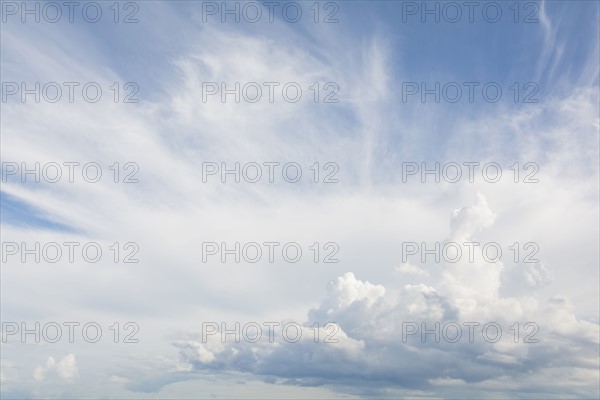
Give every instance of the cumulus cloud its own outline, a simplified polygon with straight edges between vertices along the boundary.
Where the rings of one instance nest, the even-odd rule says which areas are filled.
[[[38,366],[34,371],[33,376],[36,381],[42,381],[48,379],[53,379],[58,378],[61,380],[69,382],[73,381],[78,376],[78,370],[75,356],[73,353],[69,353],[58,362],[52,356],[48,357],[47,361],[45,366]]]
[[[394,283],[378,284],[362,281],[352,273],[346,273],[329,283],[326,296],[318,307],[311,309],[302,327],[303,339],[295,343],[279,339],[271,344],[264,338],[257,343],[221,341],[213,353],[197,341],[180,341],[176,343],[182,363],[190,365],[194,371],[220,370],[250,373],[262,379],[283,379],[281,383],[300,385],[335,385],[349,391],[369,387],[377,382],[384,387],[402,390],[432,390],[454,388],[477,387],[474,397],[501,389],[505,379],[520,378],[514,390],[524,389],[538,380],[546,379],[548,372],[556,367],[558,361],[553,358],[557,347],[570,349],[569,354],[562,354],[559,365],[574,368],[562,380],[579,379],[575,368],[593,370],[598,368],[598,354],[583,350],[598,345],[599,325],[579,320],[563,297],[533,300],[526,292],[520,297],[502,297],[498,292],[502,269],[480,260],[440,273],[434,285],[408,284],[396,289],[397,296],[385,293]],[[478,232],[491,227],[496,218],[483,195],[478,193],[475,203],[452,213],[452,236],[475,241]],[[310,326],[316,322],[322,327],[328,322],[335,322],[337,343],[315,342]],[[549,283],[545,266],[536,265],[527,269],[522,279],[538,284]],[[564,389],[564,393],[593,396],[599,394],[592,379],[583,386]],[[422,270],[406,265],[404,271],[410,272]],[[473,332],[469,331],[468,324],[472,324]]]
[[[352,303],[359,302],[363,303],[368,307],[370,307],[385,294],[385,288],[380,285],[375,285],[367,282],[358,281],[352,272],[348,272],[334,281],[330,282],[329,287],[330,301],[333,303],[331,308],[328,309],[328,313],[349,307]]]
[[[466,241],[485,228],[492,226],[496,220],[496,216],[490,209],[486,198],[481,193],[477,193],[477,200],[473,205],[459,209],[453,210],[450,224],[452,231],[451,239],[458,242]]]

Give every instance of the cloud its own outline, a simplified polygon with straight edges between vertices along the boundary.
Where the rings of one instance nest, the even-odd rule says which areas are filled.
[[[479,232],[483,229],[492,226],[496,219],[496,215],[490,210],[487,200],[481,193],[477,193],[477,202],[471,206],[458,209],[453,211],[450,224],[452,231],[451,241],[453,240],[460,243],[469,239],[475,234]]]
[[[38,366],[34,371],[33,376],[36,381],[42,381],[48,379],[53,379],[57,377],[66,382],[71,382],[78,376],[78,369],[74,353],[70,353],[64,357],[57,363],[52,356],[48,357],[47,361],[45,366]]]
[[[403,264],[395,268],[396,273],[399,275],[410,275],[427,277],[430,274],[425,270],[424,270],[412,264],[408,263],[403,263]]]
[[[370,307],[385,294],[385,290],[383,286],[379,285],[374,285],[368,282],[362,282],[356,279],[353,273],[349,272],[331,282],[329,291],[333,305],[327,310],[337,310],[345,308],[356,302],[364,302],[367,307]]]
[[[47,397],[49,383],[75,381],[83,396],[93,386],[110,397],[125,397],[130,391],[109,392],[112,386],[161,395],[179,384],[200,378],[204,388],[223,376],[242,381],[267,380],[282,390],[323,384],[336,393],[402,397],[531,396],[597,397],[598,304],[598,264],[597,243],[598,133],[597,49],[586,58],[570,57],[568,44],[579,40],[580,28],[597,29],[597,21],[573,19],[578,29],[566,32],[550,2],[541,4],[541,24],[528,26],[543,36],[537,67],[541,75],[565,73],[562,85],[541,85],[546,97],[538,104],[510,104],[482,110],[475,105],[405,104],[397,91],[403,81],[415,79],[407,70],[415,62],[426,77],[445,65],[413,61],[404,52],[411,30],[383,28],[395,14],[368,5],[373,23],[294,26],[200,25],[192,3],[147,5],[144,21],[119,36],[107,37],[88,30],[54,29],[46,36],[42,25],[3,25],[3,74],[5,80],[96,81],[108,88],[114,81],[140,81],[140,103],[136,106],[104,101],[94,104],[2,103],[2,161],[99,161],[109,179],[98,184],[26,185],[13,181],[2,185],[2,194],[14,196],[16,206],[29,205],[44,218],[72,229],[57,231],[52,224],[2,223],[3,239],[19,242],[100,241],[106,248],[116,241],[140,243],[140,264],[114,264],[109,251],[100,264],[3,264],[3,317],[70,320],[139,321],[141,344],[110,352],[94,349],[94,368],[85,368],[85,383],[68,356],[35,369],[41,396]],[[338,241],[341,247],[339,264],[202,264],[199,243],[209,241],[275,240]],[[541,247],[539,264],[490,263],[478,256],[473,263],[406,263],[398,266],[401,241],[491,240],[537,240]],[[316,162],[335,161],[339,166],[340,184],[241,184],[201,183],[204,161],[298,161],[306,168]],[[217,95],[208,104],[202,101],[202,81],[298,81],[305,87],[317,81],[339,83],[339,104],[314,104],[308,90],[300,103],[222,103]],[[402,161],[500,161],[504,169],[503,181],[496,184],[403,184],[399,178]],[[276,343],[222,343],[217,336],[202,344],[197,327],[202,320],[303,320],[299,343],[282,342],[279,328]],[[425,323],[428,329],[455,321],[497,321],[504,330],[503,340],[495,344],[482,341],[479,326],[476,343],[421,342],[419,333],[402,342],[403,322]],[[6,352],[20,365],[2,369],[2,378],[17,391],[31,382],[15,379],[17,366],[27,375],[47,354],[43,345],[27,360],[15,345]],[[108,167],[116,161],[134,161],[140,165],[139,185],[113,185]],[[514,184],[508,165],[538,162],[538,184]],[[532,46],[507,39],[512,45],[509,60],[529,60]],[[519,322],[521,340],[533,334],[540,344],[512,342],[514,323]],[[422,50],[437,55],[446,51],[424,36]],[[476,68],[461,62],[467,79],[482,79]],[[455,39],[442,23],[430,31]],[[122,54],[102,53],[103,46],[121,49]],[[345,2],[362,16],[366,9]],[[484,64],[501,70],[511,65]],[[324,342],[334,331],[337,342]],[[523,71],[518,80],[533,78]]]
[[[528,263],[525,267],[524,274],[527,284],[533,287],[538,287],[545,286],[553,282],[553,276],[551,268],[547,265],[542,263]]]
[[[518,384],[510,390],[525,390],[533,384],[540,385],[558,362],[562,368],[569,366],[574,369],[562,378],[564,382],[578,378],[581,369],[591,371],[598,368],[598,354],[583,350],[598,346],[599,324],[578,320],[565,299],[560,297],[532,302],[529,295],[507,298],[498,294],[502,269],[477,260],[474,264],[464,263],[452,271],[453,285],[449,291],[450,272],[443,272],[436,282],[443,290],[423,284],[405,285],[397,297],[386,295],[387,290],[393,283],[382,285],[361,281],[352,273],[346,273],[329,283],[327,295],[318,307],[310,310],[302,329],[302,340],[296,343],[279,340],[269,344],[265,339],[255,343],[221,341],[217,352],[210,352],[197,341],[180,341],[176,343],[182,363],[191,365],[195,371],[215,370],[249,373],[260,379],[284,379],[283,383],[297,385],[333,385],[344,391],[373,389],[372,385],[403,390],[428,390],[439,396],[438,388],[476,388],[471,394],[476,397],[504,390],[504,381],[509,378],[519,378]],[[477,194],[475,203],[452,213],[453,234],[472,241],[478,238],[476,233],[491,226],[497,217],[482,194]],[[336,343],[315,343],[309,327],[316,322],[322,325],[333,321],[339,329]],[[599,393],[592,378],[577,387],[563,387],[563,394],[593,396]],[[523,280],[548,283],[545,268],[537,265],[528,269]],[[468,322],[478,323],[472,334],[462,325],[462,336],[455,342],[439,338],[455,337],[453,329]],[[420,332],[404,341],[405,324],[413,324]],[[493,324],[503,331],[496,341],[497,332],[481,329],[486,324]],[[561,354],[559,363],[555,358],[557,348],[569,348],[570,352]],[[456,281],[456,277],[470,274],[475,274],[468,282]],[[430,331],[423,337],[424,328]]]

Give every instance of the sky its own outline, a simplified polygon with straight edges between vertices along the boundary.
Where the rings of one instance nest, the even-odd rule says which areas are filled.
[[[0,2],[1,144],[0,232],[2,245],[0,307],[2,327],[0,390],[2,398],[503,398],[598,398],[600,394],[599,158],[600,108],[600,3],[596,1],[436,2],[371,1],[223,2],[179,1],[15,2]]]

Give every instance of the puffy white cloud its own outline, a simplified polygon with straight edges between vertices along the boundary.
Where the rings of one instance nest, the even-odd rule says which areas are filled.
[[[383,388],[405,390],[432,390],[436,395],[451,387],[457,390],[476,387],[474,396],[506,390],[506,379],[519,378],[511,390],[525,390],[538,380],[547,379],[548,371],[558,364],[562,367],[570,366],[574,369],[562,377],[564,382],[582,378],[581,370],[591,371],[598,368],[598,355],[588,350],[598,346],[599,325],[578,319],[563,297],[534,301],[528,295],[520,297],[502,297],[498,291],[502,269],[479,260],[474,263],[463,262],[452,270],[441,272],[433,284],[409,284],[393,289],[394,281],[383,285],[361,281],[352,273],[345,273],[329,283],[327,294],[319,306],[310,310],[302,331],[302,339],[295,344],[281,339],[269,344],[265,338],[257,343],[222,341],[220,351],[213,354],[196,341],[180,341],[176,343],[182,362],[191,365],[195,371],[212,370],[248,372],[265,379],[280,378],[287,384],[310,385],[332,385],[350,390],[357,386],[364,390],[377,380]],[[477,240],[477,233],[491,226],[497,216],[490,209],[484,196],[478,193],[475,203],[452,214],[453,235],[469,240]],[[333,321],[339,329],[335,336],[337,343],[315,343],[310,326],[316,322],[322,324]],[[574,388],[565,388],[563,393],[597,395],[597,388],[588,374],[587,382]],[[556,361],[557,348],[571,349]],[[391,287],[398,295],[385,293]],[[541,273],[538,266],[527,270]],[[457,276],[465,280],[450,281]],[[467,323],[474,327],[470,332]],[[528,275],[521,275],[525,282]]]
[[[483,229],[493,225],[497,216],[490,209],[487,200],[482,193],[477,193],[477,200],[473,205],[454,210],[452,214],[450,224],[452,231],[451,240],[461,243],[473,238],[473,235],[479,232]]]
[[[78,371],[75,355],[70,353],[64,357],[57,363],[52,356],[48,357],[47,361],[45,366],[38,366],[34,371],[33,376],[36,381],[42,381],[48,378],[53,378],[57,377],[64,381],[71,382],[76,378]]]
[[[327,312],[346,308],[355,302],[364,302],[367,307],[370,307],[385,294],[385,288],[380,285],[375,285],[367,282],[358,281],[352,272],[348,272],[334,281],[330,282],[329,292],[332,304],[327,310]]]

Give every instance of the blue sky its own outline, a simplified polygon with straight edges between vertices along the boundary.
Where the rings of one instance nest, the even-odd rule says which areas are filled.
[[[267,4],[252,2],[264,11],[259,23],[221,21],[219,15],[203,15],[203,3],[195,1],[121,2],[120,19],[133,9],[138,23],[113,23],[112,2],[98,2],[103,14],[93,25],[77,14],[74,22],[22,22],[3,2],[0,68],[4,101],[1,103],[2,324],[1,395],[8,398],[598,398],[599,364],[599,3],[595,1],[479,2],[471,24],[464,9],[459,23],[407,15],[402,11],[423,7],[423,2],[367,1],[319,2],[320,17],[337,8],[337,23],[314,23],[310,2],[280,2],[304,10],[299,23],[289,23],[278,12],[273,23],[267,20]],[[403,260],[403,243],[498,242],[504,252],[500,263],[478,256],[471,262]],[[296,243],[303,249],[302,261],[221,262],[218,255],[203,263],[204,243]],[[296,344],[281,340],[282,327],[275,329],[276,343],[201,339],[207,323],[297,322],[304,337]],[[403,182],[402,171],[407,165],[477,162],[501,165],[503,176],[496,184],[483,179],[479,168],[474,182],[421,182],[419,174]],[[93,322],[103,328],[98,343],[88,343],[80,335],[54,343],[21,340],[10,327]],[[202,100],[207,83],[279,82],[274,102]],[[407,322],[429,326],[478,321],[476,342],[401,340]],[[57,103],[6,94],[10,83],[80,82],[72,103],[64,95]],[[74,260],[24,262],[11,245],[79,242]],[[32,181],[10,172],[14,166],[78,163],[73,182],[66,180],[66,167],[58,183]],[[208,165],[263,164],[262,179],[258,183],[222,181],[219,174],[202,176]],[[464,96],[456,103],[404,92],[408,88],[456,82]],[[270,184],[265,163],[298,163],[303,179],[291,184],[281,176],[280,168]],[[311,87],[317,81],[324,96],[326,83],[337,84],[336,103],[313,102]],[[300,102],[288,103],[280,96],[281,85],[296,83],[304,91]],[[103,97],[95,104],[81,98],[80,87],[94,81],[103,90]],[[481,326],[494,321],[505,332],[498,342],[481,340]],[[82,178],[81,165],[96,163],[103,172],[99,182],[91,183]],[[99,262],[87,262],[78,249],[91,242],[103,249]],[[499,102],[484,101],[480,88],[490,83],[503,89]],[[315,322],[321,339],[330,334],[323,326],[333,322],[337,343],[314,342]],[[493,6],[501,7],[502,16],[496,24],[485,20],[480,9]],[[527,322],[536,323],[539,343],[523,343]],[[525,243],[535,243],[537,262],[524,262]],[[468,102],[465,82],[476,82],[474,102]],[[122,101],[135,83],[137,103]],[[522,181],[535,164],[537,184]],[[110,86],[119,83],[120,102],[114,102]],[[323,258],[334,249],[338,263],[323,263]],[[517,344],[510,327],[517,322],[522,330]],[[509,246],[520,243],[521,257],[516,261]],[[122,342],[137,327],[137,343]],[[520,169],[518,184],[510,168],[517,162]],[[426,2],[441,8],[463,3]],[[320,250],[317,264],[311,246],[317,241]],[[319,183],[313,182],[315,161],[319,169]],[[513,6],[519,6],[519,22],[514,22]],[[330,172],[338,183],[322,183]],[[519,88],[519,101],[514,102],[514,82]],[[531,11],[535,22],[522,22]]]

